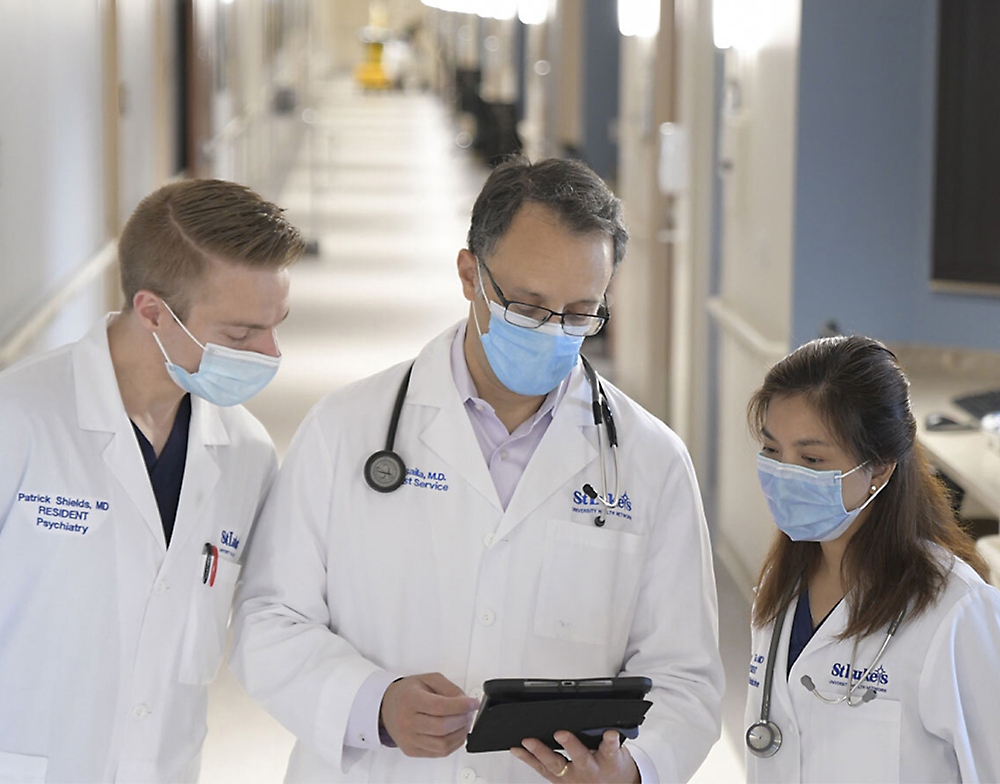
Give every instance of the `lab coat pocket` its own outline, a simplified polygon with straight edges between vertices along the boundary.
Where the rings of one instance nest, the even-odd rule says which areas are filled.
[[[48,759],[44,757],[21,754],[17,754],[0,751],[0,784],[40,784],[45,781]]]
[[[875,782],[887,784],[900,781],[901,702],[880,697],[854,708],[841,704],[834,706],[819,704],[812,706],[809,737],[803,736],[803,743],[808,743],[810,748],[807,758],[812,758],[815,764],[803,772],[803,779],[819,782]]]
[[[533,631],[539,636],[591,644],[614,645],[625,625],[619,621],[629,616],[638,587],[642,565],[644,536],[560,520],[550,520],[547,527]]]
[[[240,564],[225,558],[219,558],[214,584],[204,584],[199,581],[192,594],[182,645],[180,667],[178,679],[181,683],[192,685],[209,684],[215,677],[224,652],[227,630],[235,588],[241,568]]]

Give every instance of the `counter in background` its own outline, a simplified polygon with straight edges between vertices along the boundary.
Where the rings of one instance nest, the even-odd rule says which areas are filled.
[[[978,424],[977,420],[951,401],[963,395],[1000,389],[1000,353],[913,345],[892,346],[911,382],[911,404],[918,428],[918,440],[925,449],[930,460],[966,493],[961,512],[965,518],[997,518],[1000,514],[1000,453],[990,446],[988,435],[979,429],[959,431],[928,431],[926,424],[928,414],[943,414],[956,421]],[[978,540],[979,549],[991,564],[993,583],[1000,588],[1000,536],[986,536]]]

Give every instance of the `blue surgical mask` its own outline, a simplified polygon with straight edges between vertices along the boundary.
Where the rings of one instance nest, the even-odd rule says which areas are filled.
[[[482,333],[474,307],[473,314],[482,345],[490,366],[500,382],[511,391],[521,395],[534,396],[547,394],[557,387],[576,365],[584,338],[565,334],[560,324],[546,323],[535,329],[513,325],[505,320],[503,306],[487,299],[490,311],[489,332]]]
[[[835,470],[820,471],[771,459],[758,453],[758,477],[769,508],[778,527],[794,541],[826,542],[839,538],[886,485],[879,488],[859,507],[849,512],[845,509],[842,493],[842,478],[865,466],[865,462],[845,473]]]
[[[173,312],[171,308],[164,302],[169,313],[185,332],[203,351],[198,370],[193,374],[171,361],[156,332],[153,336],[165,359],[167,372],[173,381],[181,388],[216,405],[226,407],[243,403],[263,390],[276,374],[280,363],[280,358],[254,352],[227,347],[212,343],[201,344]]]

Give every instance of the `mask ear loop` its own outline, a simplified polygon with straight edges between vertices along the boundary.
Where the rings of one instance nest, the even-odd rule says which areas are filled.
[[[476,266],[479,283],[478,289],[476,293],[478,298],[480,294],[488,304],[489,301],[485,294],[485,290],[483,284],[480,263],[477,256],[476,258]],[[484,336],[479,323],[475,300],[473,301],[472,306],[473,317],[480,339]]]
[[[165,360],[169,364],[173,364],[161,342],[157,334],[155,332],[151,333]]]
[[[888,483],[889,479],[880,486],[878,486],[874,483],[869,486],[869,496],[857,510],[851,510],[854,511],[860,511],[867,507],[874,499],[885,487]],[[845,477],[869,464],[871,460],[867,460],[847,472],[842,474],[841,477]]]
[[[207,348],[199,341],[194,336],[172,310],[167,302],[161,298],[161,302],[175,321],[190,338],[204,351]],[[155,338],[157,333],[153,333]],[[159,343],[158,338],[157,341]]]
[[[842,478],[847,476],[862,468],[872,461],[866,460],[848,471],[841,474]]]

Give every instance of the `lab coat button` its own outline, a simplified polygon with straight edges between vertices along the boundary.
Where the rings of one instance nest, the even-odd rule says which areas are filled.
[[[502,450],[500,454],[501,459],[504,460],[508,459],[508,453],[506,450]]]
[[[461,770],[459,780],[465,784],[470,784],[476,781],[477,777],[476,771],[472,768],[466,767]]]
[[[151,712],[147,706],[143,704],[138,704],[133,708],[132,713],[133,717],[138,720],[142,720],[151,713]]]
[[[154,594],[161,595],[166,592],[168,587],[165,581],[161,580],[154,585]]]
[[[496,619],[494,612],[490,610],[485,610],[481,615],[481,621],[484,626],[492,626]]]
[[[493,533],[487,533],[483,538],[483,542],[485,547],[489,548],[493,543],[495,538]]]

